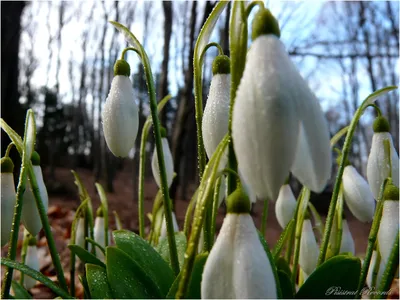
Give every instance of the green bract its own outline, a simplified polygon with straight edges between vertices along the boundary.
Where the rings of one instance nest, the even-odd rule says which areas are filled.
[[[266,9],[260,8],[258,12],[256,14],[253,21],[252,26],[252,32],[251,37],[253,41],[258,37],[262,35],[272,34],[278,37],[279,39],[280,35],[280,31],[279,24],[277,20],[271,13],[269,9]]]
[[[218,55],[214,60],[212,65],[212,69],[213,75],[220,74],[230,74],[230,60],[228,56],[224,55]]]
[[[14,167],[14,165],[12,161],[9,157],[5,157],[1,158],[1,173],[13,173]]]
[[[130,66],[125,60],[121,59],[119,60],[117,60],[114,66],[114,76],[121,75],[129,77],[130,75]]]

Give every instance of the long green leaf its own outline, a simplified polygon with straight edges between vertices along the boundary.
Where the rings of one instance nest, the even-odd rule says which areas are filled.
[[[367,106],[374,103],[377,99],[378,98],[388,93],[389,92],[398,88],[397,86],[390,86],[383,88],[376,91],[369,95],[363,102],[363,109]]]
[[[185,252],[187,248],[187,240],[185,234],[182,232],[177,232],[176,234],[175,232],[175,237],[177,246],[178,256],[180,267],[183,265]],[[168,240],[165,238],[160,240],[157,249],[161,256],[169,263],[170,263],[169,257]]]
[[[68,247],[73,253],[79,257],[82,262],[87,263],[94,264],[104,268],[106,267],[105,264],[91,253],[87,251],[81,247],[77,245],[68,245]]]
[[[1,127],[7,134],[13,142],[15,145],[20,155],[22,155],[23,149],[23,142],[21,136],[14,131],[1,117],[0,121],[0,125]]]
[[[86,276],[90,294],[93,299],[112,299],[113,297],[107,278],[107,274],[105,269],[97,265],[89,264],[85,264],[86,272]]]
[[[286,226],[284,230],[281,234],[272,252],[275,260],[278,258],[282,250],[283,246],[284,246],[294,227],[295,223],[294,219],[292,219]]]
[[[32,299],[32,297],[26,289],[20,284],[17,281],[13,280],[12,283],[12,288],[14,292],[15,298],[18,299]]]

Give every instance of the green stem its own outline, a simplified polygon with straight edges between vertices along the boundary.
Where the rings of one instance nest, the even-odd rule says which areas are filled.
[[[120,59],[123,60],[124,60],[124,59],[126,52],[130,50],[130,51],[134,51],[135,52],[140,56],[141,56],[140,51],[137,49],[133,47],[127,47],[122,51]]]
[[[192,218],[194,209],[197,201],[198,193],[198,189],[197,189],[190,201],[188,207],[186,211],[184,223],[184,232],[186,237],[190,236],[189,235],[190,226],[191,222],[190,222]]]
[[[247,6],[246,10],[246,14],[247,18],[248,18],[252,10],[255,6],[260,6],[260,9],[264,8],[264,3],[261,1],[254,1],[252,2]]]
[[[222,176],[221,176],[217,178],[215,185],[213,199],[212,219],[211,226],[211,233],[214,238],[216,231],[216,220],[218,212],[219,205],[220,189],[221,184],[222,180]]]
[[[268,208],[269,202],[267,198],[265,201],[264,199],[263,213],[262,215],[261,226],[260,230],[263,236],[265,237],[266,233],[266,228],[268,213]]]
[[[342,238],[343,228],[343,187],[342,185],[339,194],[336,212],[337,230],[336,236],[335,247],[333,253],[334,256],[338,255],[340,252]]]
[[[95,246],[99,248],[99,249],[104,255],[106,254],[105,249],[105,248],[92,239],[90,238],[86,238],[86,242],[87,241],[93,245],[93,247]]]
[[[24,232],[23,243],[21,251],[21,260],[22,264],[26,264],[25,263],[27,252],[29,237],[29,233],[25,228]],[[21,272],[20,280],[20,284],[23,285],[24,279],[24,273]]]
[[[378,273],[380,268],[381,260],[381,256],[379,251],[377,248],[376,252],[376,256],[375,265],[373,267],[373,271],[372,275],[371,286],[370,288],[376,288],[376,282]]]
[[[216,47],[218,50],[219,55],[224,55],[223,49],[222,48],[219,44],[215,42],[210,42],[212,43],[208,43],[204,48],[200,56],[200,61],[199,59],[200,65],[201,66],[202,66],[203,60],[206,53],[208,49],[212,47]]]
[[[380,222],[382,217],[383,203],[383,194],[388,180],[386,179],[383,183],[381,187],[374,216],[371,228],[368,239],[368,244],[366,254],[363,263],[357,290],[360,291],[364,285],[368,272],[372,255],[377,238],[378,230],[379,232]],[[355,295],[355,299],[359,298],[360,295]]]
[[[12,148],[15,144],[12,142],[7,146],[7,148],[5,153],[5,157],[9,157],[9,154]]]
[[[388,292],[396,273],[399,266],[399,232],[398,230],[397,237],[393,244],[391,252],[383,274],[381,283],[380,283],[377,295],[376,299],[380,299],[387,298],[387,292]]]

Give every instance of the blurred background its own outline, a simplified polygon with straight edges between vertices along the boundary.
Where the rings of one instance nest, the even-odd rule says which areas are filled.
[[[100,113],[107,96],[113,76],[113,64],[127,45],[122,36],[107,21],[114,20],[126,25],[144,45],[150,59],[156,83],[158,100],[170,93],[173,98],[161,114],[162,122],[167,129],[177,175],[171,189],[179,222],[183,225],[184,211],[197,183],[196,134],[193,89],[193,50],[199,31],[217,1],[153,1],[93,1],[55,2],[37,1],[31,2],[1,1],[1,53],[1,115],[9,125],[22,135],[26,110],[31,107],[36,112],[38,132],[36,147],[41,156],[45,179],[50,195],[50,215],[70,219],[79,202],[77,192],[70,169],[77,170],[94,199],[98,199],[94,189],[94,182],[101,182],[108,192],[111,210],[116,210],[127,228],[137,231],[137,186],[139,137],[130,157],[123,159],[115,158],[108,149],[103,136]],[[280,22],[282,35],[281,39],[294,62],[319,99],[328,120],[331,136],[348,124],[361,101],[372,92],[389,85],[397,85],[399,80],[399,2],[379,1],[330,2],[325,1],[286,2],[271,1],[267,5]],[[363,117],[356,133],[350,157],[351,163],[365,176],[366,162],[371,144],[374,110],[370,109]],[[135,53],[128,52],[127,59],[131,66],[131,78],[140,112],[140,129],[149,114],[149,103],[143,70]],[[398,151],[399,137],[399,112],[398,91],[393,91],[379,100],[378,105],[391,124],[393,139]],[[228,34],[230,4],[218,21],[211,40],[219,43],[229,56]],[[154,144],[150,137],[147,147],[146,213],[150,211],[157,188],[151,174],[150,162]],[[354,219],[351,227],[359,251],[364,249],[370,224],[362,224]],[[323,215],[327,210],[335,174],[323,194],[313,197],[313,201]],[[204,101],[206,101],[211,77],[211,63],[217,52],[207,51],[204,69]],[[269,242],[273,245],[281,230],[274,216],[274,207],[270,206],[270,220]],[[263,203],[257,203],[253,211],[257,223],[260,219]],[[8,137],[2,132],[2,156],[9,142]],[[292,186],[298,194],[298,185],[293,179]]]

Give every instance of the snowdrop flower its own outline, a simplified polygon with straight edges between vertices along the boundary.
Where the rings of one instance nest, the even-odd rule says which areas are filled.
[[[9,157],[2,157],[1,160],[1,245],[2,247],[8,243],[10,236],[12,226],[12,222],[14,213],[14,208],[16,201],[16,193],[15,189],[13,173],[14,165],[12,161]]]
[[[161,227],[160,239],[167,237],[167,233],[166,222],[165,216],[164,215]],[[172,212],[172,219],[174,232],[179,232],[179,228],[177,222],[176,216],[174,212]]]
[[[107,146],[114,155],[120,157],[126,157],[134,146],[138,131],[139,121],[138,109],[134,99],[134,94],[132,84],[129,78],[130,72],[130,65],[124,60],[118,60],[114,66],[114,77],[111,84],[111,88],[102,112],[103,130]]]
[[[85,247],[85,225],[84,218],[82,217],[78,217],[77,225],[76,230],[75,244],[83,248]]]
[[[393,184],[399,187],[399,158],[393,144],[393,140],[391,135],[389,132],[389,122],[383,117],[379,117],[374,120],[373,127],[374,133],[367,165],[367,178],[370,185],[370,188],[375,199],[378,199],[381,186],[385,179],[389,176],[390,168],[393,170],[391,175],[393,182]],[[384,145],[384,140],[388,140],[390,144],[390,157],[391,165],[389,162],[389,157]]]
[[[270,262],[264,249],[261,243],[253,221],[249,214],[250,208],[250,202],[247,196],[239,188],[227,198],[227,209],[228,213],[225,218],[219,234],[206,262],[202,275],[201,290],[201,295],[202,299],[213,299],[218,298],[222,299],[233,298],[249,299],[256,298],[277,298],[277,294],[276,283]]]
[[[173,160],[171,152],[169,145],[168,140],[166,137],[166,132],[165,128],[161,127],[162,145],[165,167],[167,177],[167,181],[168,187],[170,187],[172,183],[174,175],[174,171]],[[158,160],[157,150],[155,149],[153,153],[152,160],[152,170],[153,176],[159,188],[161,188],[161,183],[160,170]]]
[[[287,53],[283,44],[279,39],[280,33],[278,24],[276,20],[267,9],[260,9],[253,20],[252,36],[253,42],[247,56],[247,60],[243,76],[237,91],[233,114],[232,132],[235,152],[243,174],[259,199],[277,199],[280,187],[284,184],[287,175],[290,171],[305,185],[315,192],[322,192],[331,174],[331,154],[328,127],[319,103],[305,81],[301,76]]]
[[[42,228],[42,224],[38,209],[36,203],[35,197],[33,193],[31,185],[30,180],[27,181],[26,189],[24,195],[22,211],[22,222],[27,230],[31,235],[36,236]],[[40,165],[40,157],[38,153],[34,151],[31,158],[33,168],[42,202],[46,212],[47,212],[48,208],[48,196],[46,187],[44,183],[42,171]]]
[[[378,233],[378,237],[379,249],[381,254],[382,260],[385,264],[387,263],[395,240],[399,238],[399,190],[396,186],[392,184],[388,184],[385,189],[384,195],[384,199],[381,222]]]
[[[319,248],[315,237],[310,219],[308,214],[306,214],[303,224],[300,246],[299,263],[302,269],[308,276],[316,269],[319,252]]]
[[[294,216],[297,204],[296,200],[294,196],[291,188],[289,184],[284,184],[280,189],[277,201],[276,200],[275,211],[278,222],[282,228],[285,228],[286,226]]]
[[[40,271],[40,267],[37,248],[36,243],[37,243],[36,239],[33,235],[29,240],[28,243],[27,252],[26,254],[25,265],[37,271]],[[29,276],[25,274],[23,282],[23,286],[28,290],[32,288],[36,285],[36,280]]]
[[[366,282],[369,287],[372,288],[372,279],[374,267],[377,262],[377,251],[374,250],[371,257],[370,265],[368,270]],[[375,285],[378,286],[382,278],[385,267],[385,266],[382,260],[380,260],[380,263],[378,273],[376,279]]]
[[[348,223],[343,214],[342,221],[342,231],[341,242],[340,246],[339,253],[351,253],[355,256],[355,244],[351,233],[349,229]],[[335,215],[335,218],[330,236],[330,245],[331,249],[336,249],[337,245],[337,236],[338,230],[337,215]]]
[[[105,242],[104,225],[105,219],[104,221],[103,211],[101,207],[100,207],[97,212],[97,216],[95,220],[94,231],[94,239],[98,244],[104,248],[105,246]],[[95,247],[96,255],[98,258],[104,261],[104,255],[102,251],[97,247]]]
[[[367,182],[357,171],[353,166],[347,165],[344,170],[342,179],[344,199],[347,205],[352,213],[356,218],[362,222],[368,222],[372,221],[374,215],[375,207],[375,203],[374,198]]]
[[[224,55],[218,55],[213,62],[213,75],[205,108],[202,121],[202,129],[204,145],[208,158],[210,158],[223,138],[228,132],[230,98],[230,61],[228,57]]]

